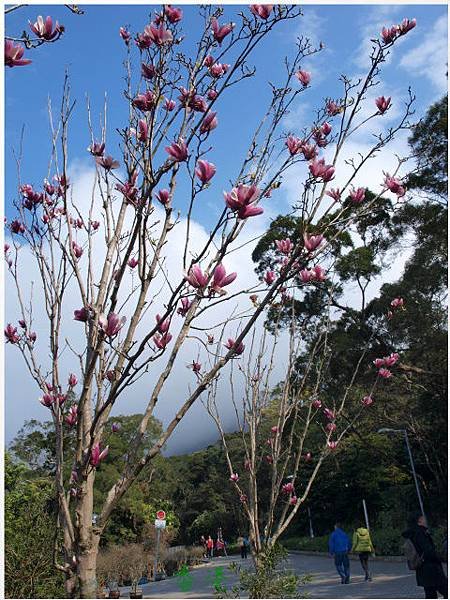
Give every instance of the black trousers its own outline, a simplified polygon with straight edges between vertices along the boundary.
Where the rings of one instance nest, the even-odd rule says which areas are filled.
[[[246,545],[242,545],[240,549],[241,549],[241,557],[242,559],[247,558],[247,547]]]
[[[362,567],[366,574],[368,573],[369,567],[369,560],[370,552],[361,552],[360,554],[359,552],[359,557]]]
[[[441,585],[437,587],[424,587],[425,594],[425,598],[428,599],[437,599],[438,597],[438,591],[442,596],[444,598],[448,598],[448,591],[446,586],[442,585]]]

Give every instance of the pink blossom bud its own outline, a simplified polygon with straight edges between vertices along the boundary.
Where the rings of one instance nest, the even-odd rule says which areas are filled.
[[[241,355],[244,351],[245,347],[243,343],[241,341],[236,347],[236,343],[232,338],[228,338],[227,342],[223,345],[229,350],[233,350],[236,355]]]
[[[264,280],[267,285],[272,285],[276,279],[276,275],[274,271],[270,270],[269,270],[265,273],[264,278]]]
[[[207,285],[208,279],[208,275],[204,274],[201,269],[198,265],[193,265],[190,269],[188,273],[185,277],[186,281],[193,287],[197,289],[203,288]]]
[[[121,424],[117,422],[113,422],[111,425],[111,429],[112,433],[115,433],[120,431],[121,429]]]
[[[298,500],[297,497],[298,496],[293,495],[289,500],[289,504],[292,505],[296,505]]]
[[[148,64],[142,63],[141,66],[141,71],[142,77],[148,80],[151,80],[155,75],[155,68],[152,64]]]
[[[178,314],[184,317],[186,316],[192,303],[189,299],[184,297],[185,298],[181,298],[181,305],[177,310],[177,314]]]
[[[167,112],[169,112],[173,111],[176,105],[175,100],[165,99],[164,108]]]
[[[390,306],[394,309],[403,309],[404,307],[404,302],[403,298],[396,298],[392,300]]]
[[[325,194],[327,195],[337,202],[341,200],[341,193],[339,189],[337,188],[335,189],[331,189],[326,191]]]
[[[216,17],[211,17],[211,28],[215,40],[221,44],[223,40],[233,29],[235,25],[234,23],[230,23],[220,26],[218,21]]]
[[[239,480],[239,475],[237,473],[233,473],[230,477],[230,481],[234,482],[238,482]]]
[[[195,173],[203,185],[207,184],[214,176],[216,172],[216,168],[215,165],[204,160],[198,160],[195,171]]]
[[[350,193],[350,197],[352,201],[356,204],[359,204],[363,202],[365,198],[366,194],[366,188],[360,188],[362,187],[355,189],[354,187]]]
[[[330,134],[332,130],[332,126],[329,123],[325,122],[321,127],[321,132],[326,136]]]
[[[152,339],[155,344],[155,346],[160,350],[164,350],[171,340],[172,339],[172,335],[167,332],[161,335],[157,334],[155,334]]]
[[[259,5],[255,4],[257,5],[250,5],[250,9],[253,14],[257,17],[262,18],[260,19],[266,20],[268,19],[272,11],[273,7],[273,5]]]
[[[312,406],[316,409],[320,409],[322,407],[322,403],[320,399],[316,399],[312,402]]]
[[[309,236],[306,232],[303,237],[304,237],[304,246],[308,252],[312,252],[320,246],[325,239],[321,234]]]
[[[183,11],[179,8],[172,7],[171,5],[165,5],[164,8],[164,12],[167,17],[168,21],[173,24],[178,23],[176,22],[182,21],[181,20],[183,16]]]
[[[304,87],[308,86],[311,80],[311,73],[308,72],[303,70],[300,70],[296,72],[296,76],[299,81]]]
[[[131,35],[126,28],[122,27],[120,27],[119,32],[119,34],[124,41],[127,46],[128,46],[131,38]]]
[[[218,92],[214,89],[210,89],[207,93],[207,98],[212,101],[216,99],[218,95]]]
[[[53,22],[51,17],[48,15],[44,22],[43,16],[38,16],[36,21],[33,25],[29,20],[29,26],[32,32],[39,38],[46,41],[51,41],[54,39],[64,31],[64,27],[59,25],[58,21],[56,21],[54,30],[53,27]]]
[[[96,163],[107,171],[114,170],[112,169],[117,169],[120,165],[120,163],[114,159],[113,158],[112,156],[108,155],[109,156],[96,157]]]
[[[19,44],[15,44],[9,40],[5,40],[4,47],[4,64],[9,67],[22,66],[28,65],[32,62],[30,59],[26,59],[22,58],[25,48]]]
[[[127,265],[131,268],[134,269],[139,263],[138,258],[137,260],[134,256],[127,261]]]
[[[72,373],[69,375],[68,382],[68,386],[70,387],[74,387],[77,385],[78,381],[76,376],[74,376],[76,375]]]
[[[390,107],[391,101],[391,97],[386,98],[383,96],[379,96],[375,101],[375,103],[377,107],[380,114],[384,114],[388,109]]]
[[[321,179],[325,182],[330,181],[334,175],[335,169],[332,165],[325,165],[325,159],[321,159],[315,160],[309,165],[309,169],[312,176],[316,179]]]
[[[389,370],[384,368],[380,368],[378,372],[378,375],[383,378],[389,378],[392,376],[392,372]]]
[[[109,337],[113,337],[117,335],[125,323],[126,321],[126,317],[120,317],[115,313],[111,312],[108,316],[101,314],[98,321],[100,329],[104,332],[105,335]]]
[[[208,133],[212,130],[216,128],[218,124],[217,113],[218,112],[209,112],[204,118],[201,125],[200,129],[200,133],[203,134]]]
[[[290,135],[286,140],[286,145],[288,149],[291,156],[293,156],[297,154],[301,151],[302,141],[298,138],[294,136]]]
[[[288,255],[293,251],[294,245],[289,238],[285,238],[287,239],[279,240],[275,240],[275,242],[277,250],[283,254]]]
[[[327,445],[330,450],[335,450],[337,448],[338,442],[334,441],[329,441],[328,440]]]
[[[236,272],[231,273],[227,275],[225,268],[222,264],[218,264],[214,270],[212,282],[210,288],[210,292],[221,294],[224,294],[223,288],[231,283],[235,280],[237,276]]]
[[[370,406],[373,402],[373,398],[370,396],[365,396],[361,401],[364,406]]]
[[[15,344],[19,342],[20,341],[20,337],[17,333],[17,328],[12,326],[12,324],[8,324],[4,330],[4,334],[6,338],[6,342],[8,343]]]
[[[78,321],[85,322],[88,320],[89,316],[89,311],[84,307],[82,308],[74,311],[74,320]]]
[[[166,151],[174,162],[182,162],[188,159],[188,149],[183,139],[181,139],[177,142],[174,142],[169,146],[165,148]]]
[[[169,204],[170,200],[170,194],[169,190],[165,189],[161,189],[156,195],[156,197],[163,206],[167,206]]]
[[[282,492],[285,494],[290,494],[294,492],[294,487],[293,483],[290,482],[285,484],[282,487]]]

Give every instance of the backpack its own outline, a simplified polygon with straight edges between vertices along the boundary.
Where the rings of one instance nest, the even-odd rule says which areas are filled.
[[[411,570],[417,570],[423,563],[423,557],[419,555],[412,541],[408,537],[403,545],[403,551],[405,556],[407,560],[408,568]]]

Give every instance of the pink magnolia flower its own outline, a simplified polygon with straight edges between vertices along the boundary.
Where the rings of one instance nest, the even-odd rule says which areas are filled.
[[[36,21],[33,25],[29,20],[29,26],[31,31],[36,34],[39,38],[47,41],[51,41],[63,31],[57,20],[55,24],[55,28],[53,31],[53,22],[51,17],[49,16],[46,17],[45,22],[42,16],[38,16]]]
[[[167,17],[168,21],[173,24],[177,23],[177,22],[181,21],[182,17],[183,17],[183,13],[182,9],[173,7],[170,5],[165,5],[164,8],[164,12]]]
[[[289,500],[289,504],[295,506],[297,504],[298,500],[297,496],[293,495]]]
[[[18,322],[21,328],[26,329],[27,327],[25,320],[21,319]]]
[[[308,252],[312,252],[321,245],[324,240],[325,242],[325,239],[323,235],[320,234],[309,236],[306,232],[303,237],[304,239],[304,246],[307,250]]]
[[[166,98],[165,101],[164,105],[164,109],[168,112],[170,112],[175,109],[176,104],[174,100],[171,100]]]
[[[211,17],[211,26],[213,35],[215,40],[221,44],[224,38],[232,31],[236,24],[230,22],[230,23],[220,26],[218,21],[216,17]]]
[[[55,398],[51,394],[45,393],[39,400],[42,405],[47,408],[51,408],[52,404],[53,405]]]
[[[385,365],[385,361],[384,358],[376,358],[373,362],[373,363],[377,369],[378,369]]]
[[[91,226],[94,231],[97,231],[100,225],[100,222],[95,220],[90,222]]]
[[[316,409],[320,409],[322,407],[322,403],[320,399],[316,399],[312,402],[312,406]]]
[[[286,140],[286,145],[288,149],[291,156],[293,156],[299,153],[301,149],[301,147],[302,141],[298,138],[294,136],[290,135]]]
[[[311,73],[308,72],[303,70],[300,70],[296,72],[296,77],[305,88],[310,83],[311,79]]]
[[[4,334],[8,343],[15,344],[19,342],[20,341],[20,337],[17,333],[17,328],[12,325],[13,324],[8,324],[4,330]]]
[[[186,144],[182,138],[178,142],[174,142],[169,146],[165,148],[166,151],[172,159],[176,162],[182,162],[188,159],[188,149]]]
[[[104,152],[105,148],[105,143],[101,142],[94,142],[88,147],[88,151],[94,156],[102,156]],[[54,190],[54,186],[49,186],[51,187],[53,191]]]
[[[325,194],[327,195],[337,202],[341,200],[341,191],[338,189],[340,188],[332,189],[326,191]]]
[[[290,494],[294,492],[294,487],[293,483],[290,482],[285,484],[282,487],[282,492],[285,494]]]
[[[170,200],[170,194],[169,190],[165,189],[161,189],[156,195],[156,197],[162,205],[167,206]]]
[[[216,78],[216,79],[221,77],[228,71],[230,66],[229,64],[215,63],[209,67],[209,72],[212,77]]]
[[[74,311],[74,320],[82,322],[87,322],[87,321],[89,317],[89,312],[87,308],[83,307],[83,308],[75,310]]]
[[[150,63],[151,64],[142,63],[141,66],[141,73],[144,78],[148,80],[151,80],[154,76],[156,71],[154,65]]]
[[[323,411],[326,418],[331,421],[335,419],[335,412],[328,408],[324,408],[324,410]]]
[[[145,142],[147,140],[148,136],[148,126],[146,120],[142,119],[141,118],[138,122],[138,131],[136,132],[136,136],[137,140],[141,142]]]
[[[104,168],[107,171],[118,168],[120,164],[118,161],[114,160],[112,156],[109,155],[105,157],[96,157],[96,160],[97,164]]]
[[[388,369],[382,368],[378,370],[378,375],[383,378],[389,378],[392,376],[392,372]]]
[[[132,101],[132,106],[144,112],[150,112],[155,106],[155,101],[156,101],[154,93],[150,90],[148,90],[143,94],[138,94]]]
[[[304,457],[307,462],[311,461],[312,457],[312,456],[311,452],[307,452]]]
[[[106,372],[106,377],[110,382],[114,381],[116,377],[115,375],[115,371],[111,370],[110,370]]]
[[[333,116],[334,116],[340,113],[342,109],[341,108],[335,101],[331,100],[328,100],[326,104],[326,108],[328,115]]]
[[[124,27],[120,27],[119,32],[120,37],[121,37],[127,46],[129,45],[131,37],[131,35],[128,30]]]
[[[289,238],[285,238],[287,239],[279,240],[275,240],[275,242],[277,250],[283,254],[288,255],[293,251],[294,245]]]
[[[411,20],[410,20],[406,18],[404,19],[403,19],[402,23],[397,26],[398,33],[400,36],[405,34],[411,30],[415,27],[417,23],[415,17]]]
[[[375,103],[378,109],[380,114],[384,114],[388,109],[390,107],[391,101],[391,97],[384,98],[386,97],[383,96],[379,96],[375,101]]]
[[[310,283],[313,279],[314,277],[312,271],[307,269],[304,269],[300,271],[300,278],[301,282],[306,284]]]
[[[241,493],[240,498],[241,503],[245,503],[249,500],[248,499],[247,495],[243,494],[242,495]]]
[[[208,281],[208,275],[203,273],[199,265],[193,265],[190,269],[188,273],[185,277],[186,281],[193,287],[197,289],[203,288],[207,285]]]
[[[102,450],[100,449],[100,445],[97,441],[92,447],[90,458],[90,464],[95,467],[99,465],[101,461],[105,459],[108,454],[109,450],[109,446],[107,446]]]
[[[172,335],[168,332],[165,333],[161,335],[157,334],[156,333],[153,337],[153,341],[158,349],[163,350],[164,350],[171,340],[172,339]]]
[[[218,92],[214,89],[210,89],[207,93],[207,98],[212,101],[216,99],[218,95]]]
[[[399,359],[399,354],[397,353],[391,353],[389,356],[384,358],[384,362],[385,366],[390,367],[397,363]]]
[[[269,270],[265,273],[264,278],[264,280],[267,285],[271,285],[275,280],[276,279],[276,275],[274,271],[270,270]]]
[[[235,355],[241,355],[244,351],[245,347],[243,343],[241,341],[236,347],[236,343],[234,339],[230,338],[228,338],[227,342],[223,345],[229,350],[234,350]]]
[[[277,433],[279,429],[278,426],[272,426],[271,428],[271,432],[273,433]]]
[[[388,44],[394,41],[397,36],[398,31],[396,26],[393,26],[390,28],[383,27],[383,28],[380,35],[381,35],[384,44]]]
[[[230,477],[230,481],[234,482],[238,482],[239,480],[239,475],[237,473],[233,473]]]
[[[266,455],[265,457],[265,461],[269,464],[273,464],[274,460],[273,462],[273,457],[270,455]]]
[[[138,259],[134,258],[136,257],[132,257],[127,261],[127,265],[131,268],[134,269],[139,263]]]
[[[373,398],[370,396],[364,396],[361,401],[364,406],[370,406],[373,402]]]
[[[322,134],[326,136],[330,134],[332,130],[332,126],[327,122],[326,122],[322,124],[321,129]]]
[[[25,232],[25,228],[24,224],[17,219],[13,220],[10,225],[11,232],[17,234],[21,233],[21,234]]]
[[[76,259],[80,259],[83,254],[83,249],[78,245],[77,245],[75,241],[72,241],[72,251]]]
[[[325,281],[326,277],[326,273],[323,268],[319,265],[315,265],[311,270],[312,280],[319,282],[321,282]]]
[[[338,442],[336,441],[329,441],[328,440],[327,445],[330,450],[335,450],[337,448]]]
[[[401,183],[397,178],[393,177],[386,173],[385,175],[384,184],[386,187],[388,189],[399,197],[403,197],[405,195],[406,191],[405,187]]]
[[[216,172],[216,168],[215,165],[204,160],[198,160],[195,171],[196,175],[203,185],[207,184],[214,176]]]
[[[177,314],[178,314],[184,317],[186,316],[192,304],[192,302],[188,300],[190,299],[183,297],[185,298],[181,298],[181,305],[177,310]]]
[[[136,44],[141,51],[150,48],[151,44],[153,43],[151,38],[145,30],[143,33],[140,33],[136,35],[135,42]]]
[[[120,317],[115,313],[110,313],[107,317],[103,314],[100,315],[99,320],[99,325],[105,335],[109,337],[113,337],[118,334],[121,329],[126,321],[126,317]]]
[[[111,425],[111,429],[112,433],[115,433],[121,430],[121,424],[117,422],[113,422]]]
[[[65,417],[65,421],[70,427],[74,426],[77,422],[77,414],[78,406],[76,405],[72,405],[69,410],[68,414]]]
[[[256,4],[254,5],[250,5],[250,9],[253,14],[258,17],[259,17],[264,20],[268,19],[272,11],[273,7],[273,5],[260,5]]]
[[[326,165],[324,157],[323,159],[316,159],[309,165],[309,169],[312,176],[316,179],[321,179],[325,182],[330,181],[334,175],[335,169],[332,165]]]
[[[29,332],[27,335],[28,340],[32,343],[34,343],[35,342],[37,338],[37,334],[34,332]]]
[[[69,376],[68,381],[68,386],[70,387],[74,387],[76,386],[78,382],[77,378],[75,374],[71,373]]]
[[[165,28],[162,23],[159,27],[155,27],[155,26],[151,24],[146,27],[145,28],[144,32],[157,46],[161,46],[168,43],[172,43],[173,39],[173,36],[171,31]]]
[[[260,193],[259,189],[254,185],[249,186],[241,184],[239,184],[237,188],[233,188],[229,193],[224,192],[225,201],[227,206],[233,211],[236,212],[240,219],[245,219],[249,217],[258,215],[264,212],[262,208],[255,205],[259,197]]]
[[[167,333],[170,327],[170,320],[168,319],[163,319],[158,313],[156,316],[156,320],[157,326],[159,333]]]
[[[208,133],[212,130],[216,128],[218,124],[217,113],[218,112],[209,112],[204,118],[201,125],[200,129],[200,133],[203,134]]]
[[[312,160],[316,158],[317,154],[317,147],[313,144],[308,144],[302,143],[300,147],[300,149],[304,156],[306,160]]]
[[[354,187],[350,193],[350,197],[352,201],[356,204],[359,204],[363,202],[365,198],[366,194],[366,189],[361,187],[356,189]]]
[[[201,369],[201,363],[197,362],[193,360],[191,364],[189,366],[193,371],[195,373],[200,373]]]
[[[332,432],[336,430],[336,424],[334,423],[328,423],[326,426],[326,430],[330,432]]]
[[[235,272],[226,275],[226,271],[224,265],[219,263],[214,270],[212,283],[210,287],[211,292],[221,294],[225,293],[223,289],[226,286],[232,283],[237,277],[237,273]]]
[[[392,300],[390,304],[393,309],[405,308],[404,307],[404,302],[403,298],[396,298]]]

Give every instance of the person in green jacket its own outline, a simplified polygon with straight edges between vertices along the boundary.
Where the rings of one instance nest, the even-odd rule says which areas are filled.
[[[371,540],[369,531],[365,527],[360,527],[355,531],[353,535],[352,552],[358,553],[361,564],[365,574],[365,581],[371,581],[372,579],[369,570],[369,558],[370,554],[374,553],[374,548]]]

